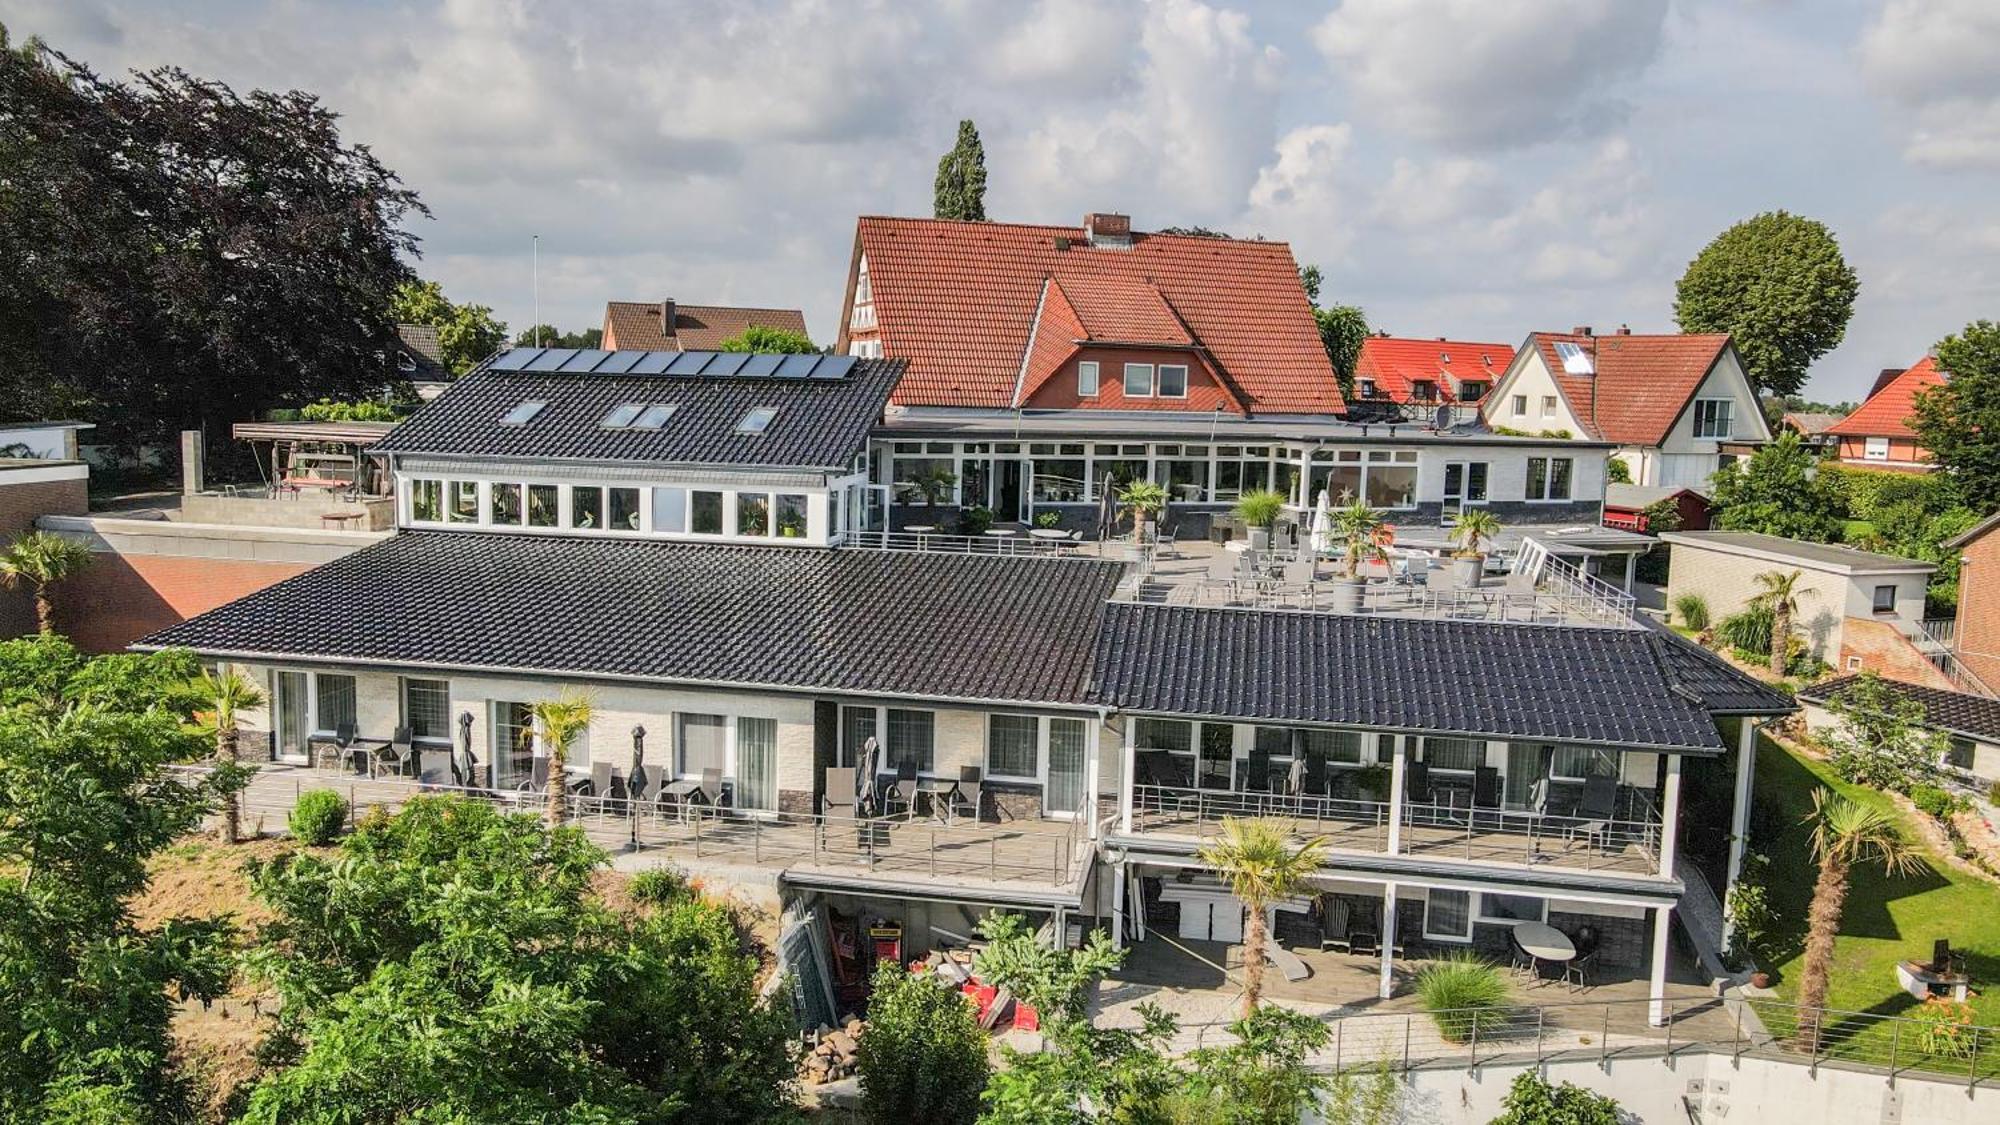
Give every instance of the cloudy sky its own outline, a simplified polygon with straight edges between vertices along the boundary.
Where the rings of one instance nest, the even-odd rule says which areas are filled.
[[[990,216],[1009,221],[1074,222],[1088,209],[1129,211],[1139,229],[1195,224],[1290,241],[1299,259],[1324,267],[1329,299],[1362,304],[1377,325],[1398,333],[1516,342],[1526,331],[1585,324],[1671,331],[1671,287],[1688,259],[1723,226],[1761,210],[1786,207],[1831,225],[1863,283],[1847,342],[1817,365],[1809,391],[1827,399],[1857,396],[1880,366],[1907,364],[1970,319],[2000,315],[2000,4],[1990,0],[1474,0],[887,2],[788,0],[467,0],[323,3],[290,0],[0,0],[0,19],[17,39],[33,34],[105,71],[173,63],[238,85],[309,88],[345,116],[347,137],[372,145],[429,203],[421,271],[520,326],[531,321],[530,235],[540,234],[542,314],[565,328],[598,324],[607,297],[802,306],[815,339],[832,338],[856,214],[928,214],[935,163],[964,115],[977,119],[988,150]]]

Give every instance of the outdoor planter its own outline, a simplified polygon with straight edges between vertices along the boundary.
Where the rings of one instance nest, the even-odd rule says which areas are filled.
[[[1770,973],[1760,970],[1750,974],[1749,982],[1751,987],[1762,990],[1770,988],[1772,983]]]
[[[1332,607],[1335,612],[1344,613],[1361,613],[1366,582],[1359,580],[1342,579],[1334,583],[1332,589]]]
[[[1452,561],[1452,575],[1454,583],[1457,587],[1465,589],[1475,588],[1481,584],[1485,559],[1483,553],[1473,555],[1454,555]]]
[[[1255,550],[1262,551],[1269,551],[1271,539],[1271,528],[1261,526],[1253,526],[1248,529],[1248,539],[1250,547]]]

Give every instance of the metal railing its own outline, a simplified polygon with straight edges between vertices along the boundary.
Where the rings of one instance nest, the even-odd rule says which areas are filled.
[[[865,549],[970,554],[990,554],[1055,557],[1073,554],[1082,544],[1077,540],[1038,537],[1026,532],[1009,535],[992,535],[966,536],[942,532],[882,531],[847,531],[843,540],[845,546]]]
[[[952,879],[980,879],[1064,887],[1078,884],[1094,854],[1083,815],[1067,821],[977,822],[962,817],[948,822],[920,816],[874,817],[673,805],[571,794],[568,823],[608,850],[648,851],[769,866],[842,867]],[[353,820],[376,808],[393,812],[419,796],[456,795],[526,812],[545,809],[546,793],[422,782],[404,778],[371,779],[336,771],[302,767],[259,770],[239,798],[245,829],[278,829],[305,792],[331,789],[346,799]],[[206,774],[207,765],[172,766],[171,770],[194,775]]]
[[[1611,622],[1631,623],[1635,620],[1636,600],[1634,596],[1615,586],[1587,573],[1577,566],[1550,554],[1543,562],[1537,587],[1560,598],[1585,615]]]
[[[1957,690],[1993,699],[1997,692],[1959,658],[1956,643],[1956,620],[1952,618],[1934,618],[1921,621],[1919,633],[1911,639],[1914,645],[1951,683]]]
[[[1628,810],[1643,814],[1639,819],[1555,815],[1436,802],[1391,802],[1303,794],[1289,795],[1144,784],[1133,786],[1134,831],[1201,836],[1217,832],[1224,818],[1275,817],[1289,820],[1301,836],[1325,836],[1330,848],[1387,854],[1391,820],[1401,815],[1400,853],[1489,862],[1658,874],[1661,825],[1657,816],[1642,818],[1651,803],[1635,792],[1625,795]]]
[[[1916,1075],[1975,1087],[2000,1080],[2000,1028],[1968,1024],[1940,1034],[1935,1024],[1907,1017],[1835,1010],[1811,1011],[1777,1000],[1704,998],[1664,1000],[1657,1007],[1647,999],[1592,1001],[1429,1012],[1369,1013],[1332,1017],[1332,1038],[1326,1050],[1311,1060],[1319,1069],[1344,1070],[1384,1065],[1396,1070],[1569,1060],[1662,1059],[1698,1052],[1776,1060],[1810,1067],[1835,1066],[1878,1073],[1892,1083],[1898,1075]]]

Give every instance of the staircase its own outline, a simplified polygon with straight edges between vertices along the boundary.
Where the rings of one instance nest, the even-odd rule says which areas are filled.
[[[1699,957],[1705,974],[1712,979],[1731,975],[1721,962],[1724,916],[1722,905],[1703,873],[1685,857],[1676,856],[1675,873],[1684,885],[1685,890],[1675,912]]]

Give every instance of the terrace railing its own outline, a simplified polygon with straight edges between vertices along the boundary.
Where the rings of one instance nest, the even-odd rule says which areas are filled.
[[[1900,1074],[1963,1083],[1970,1089],[2000,1081],[2000,1027],[1966,1024],[1942,1030],[1935,1023],[1899,1016],[1828,1009],[1813,1011],[1780,1001],[1704,998],[1653,1002],[1647,999],[1595,1001],[1419,1012],[1354,1014],[1329,1020],[1333,1037],[1326,1051],[1311,1061],[1322,1070],[1345,1070],[1386,1065],[1400,1071],[1428,1068],[1475,1068],[1487,1064],[1639,1058],[1671,1059],[1682,1054],[1704,1053],[1769,1059],[1810,1067],[1831,1066],[1876,1073],[1892,1083]]]
[[[1076,540],[1038,537],[1025,532],[1007,536],[969,536],[936,532],[905,531],[849,531],[842,541],[845,546],[864,549],[967,554],[988,554],[1057,557],[1075,553],[1081,544]]]
[[[1637,818],[1604,818],[1467,807],[1465,802],[1404,802],[1401,807],[1400,852],[1409,854],[1487,862],[1657,874],[1662,823],[1641,795],[1634,793],[1622,802],[1625,810]],[[1292,821],[1299,836],[1326,836],[1330,848],[1386,854],[1389,848],[1389,823],[1397,814],[1393,803],[1378,800],[1233,791],[1144,784],[1133,787],[1134,831],[1197,837],[1216,833],[1225,817],[1274,817]]]

